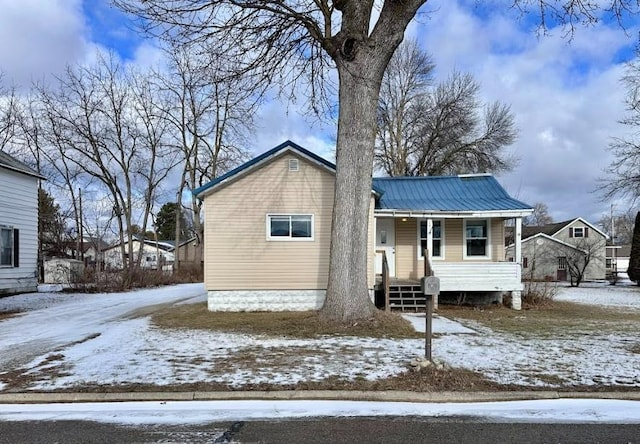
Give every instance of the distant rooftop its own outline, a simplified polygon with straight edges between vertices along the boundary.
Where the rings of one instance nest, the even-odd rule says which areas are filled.
[[[12,156],[4,152],[0,151],[0,167],[15,171],[24,174],[44,179],[44,177],[24,163],[18,160]]]

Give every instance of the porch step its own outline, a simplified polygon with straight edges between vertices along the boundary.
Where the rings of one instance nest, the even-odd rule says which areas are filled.
[[[425,309],[426,305],[425,300],[425,296],[423,295],[421,285],[411,284],[407,285],[389,285],[389,306],[391,310],[410,311],[417,311]]]

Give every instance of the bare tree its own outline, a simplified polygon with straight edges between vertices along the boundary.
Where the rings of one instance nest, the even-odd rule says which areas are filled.
[[[602,254],[605,248],[605,240],[591,241],[587,239],[583,239],[575,245],[576,249],[565,248],[567,269],[570,279],[571,286],[579,286],[585,278],[589,265],[604,261]]]
[[[541,202],[537,202],[534,206],[532,214],[523,219],[523,224],[526,226],[542,226],[553,223],[553,219],[550,215],[546,204]]]
[[[15,136],[17,124],[17,112],[16,105],[17,97],[15,87],[9,87],[3,84],[4,76],[1,70],[0,73],[0,151],[4,151],[8,148],[13,137]]]
[[[245,137],[252,127],[257,103],[254,86],[245,79],[232,80],[217,77],[218,69],[217,61],[207,52],[173,46],[167,52],[169,63],[167,71],[156,74],[159,89],[166,93],[170,101],[170,105],[167,109],[166,117],[172,128],[173,138],[171,142],[181,154],[182,172],[177,194],[177,203],[182,209],[182,195],[185,187],[192,191],[236,166],[248,156],[242,146],[246,141]],[[193,195],[190,200],[194,232],[198,242],[202,242],[204,228],[202,222],[202,202]],[[195,260],[198,264],[202,259],[196,256]],[[181,231],[178,225],[175,230]],[[198,255],[201,249],[196,249]]]
[[[406,175],[413,176],[508,171],[516,164],[511,157],[505,154],[504,149],[515,141],[517,132],[509,107],[498,102],[484,106],[478,99],[480,87],[471,75],[455,72],[446,80],[432,88],[431,81],[433,66],[430,56],[420,49],[415,41],[410,40],[401,44],[389,63],[383,79],[379,103],[379,116],[376,143],[376,165],[390,176]]]
[[[161,115],[166,104],[162,102],[160,96],[150,89],[150,82],[127,70],[112,56],[106,57],[99,55],[97,64],[87,67],[69,67],[64,76],[59,77],[57,89],[41,89],[40,94],[44,109],[44,116],[49,122],[50,142],[57,150],[61,163],[68,165],[64,170],[79,169],[84,181],[93,181],[110,198],[121,244],[121,256],[126,259],[133,250],[133,236],[131,228],[134,224],[134,219],[140,213],[143,224],[147,222],[161,182],[175,162],[175,157],[167,149],[164,141],[166,125]],[[140,260],[140,256],[124,260],[129,268],[135,268]]]
[[[625,212],[621,213],[602,216],[598,223],[604,232],[608,233],[612,241],[617,245],[630,245],[633,237],[635,215],[637,214],[637,210],[630,206]]]
[[[433,83],[432,74],[435,66],[428,54],[420,50],[416,41],[410,40],[402,43],[391,59],[384,75],[379,99],[378,124],[376,143],[376,166],[391,176],[416,175],[417,161],[424,137],[423,132],[425,126],[429,101],[429,87]]]
[[[251,73],[258,84],[279,82],[287,92],[297,85],[307,86],[311,104],[317,104],[324,92],[329,68],[337,68],[339,108],[336,153],[337,168],[332,228],[328,287],[321,315],[333,321],[349,322],[373,316],[375,309],[370,300],[367,286],[368,216],[374,155],[377,108],[382,79],[389,60],[402,40],[406,27],[426,0],[383,0],[373,21],[375,1],[323,0],[270,0],[258,1],[216,0],[113,0],[115,4],[136,15],[145,30],[164,39],[189,43],[206,43],[211,53],[222,59],[237,61],[229,75]],[[604,7],[587,0],[552,3],[541,0],[514,0],[513,5],[527,15],[531,7],[544,28],[548,20],[567,25],[571,29],[578,20],[597,21],[599,11]],[[611,9],[620,14],[637,7],[628,0],[612,0]]]
[[[627,91],[626,101],[628,115],[620,122],[637,130],[629,137],[614,137],[609,146],[609,150],[615,158],[606,170],[607,176],[601,183],[598,189],[603,194],[603,200],[609,200],[616,196],[626,196],[635,201],[640,195],[640,176],[638,172],[640,165],[640,142],[637,129],[640,125],[640,58],[628,63],[622,82]]]

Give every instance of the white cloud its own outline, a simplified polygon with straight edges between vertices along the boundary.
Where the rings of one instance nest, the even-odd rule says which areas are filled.
[[[0,68],[5,74],[8,80],[23,85],[49,74],[63,70],[66,64],[84,56],[89,45],[85,38],[86,30],[80,0],[3,0],[0,18]]]
[[[596,223],[600,214],[608,211],[609,204],[601,202],[593,192],[611,159],[607,149],[610,137],[622,135],[629,130],[618,123],[624,112],[624,92],[618,83],[623,71],[623,64],[617,61],[621,52],[628,51],[635,42],[631,36],[636,33],[602,25],[578,29],[571,40],[565,39],[563,30],[551,29],[548,36],[537,37],[533,32],[524,30],[507,9],[480,19],[471,8],[454,1],[431,2],[431,8],[437,8],[431,19],[412,27],[411,32],[434,57],[439,78],[444,78],[454,69],[471,72],[480,83],[483,100],[490,102],[497,100],[510,105],[520,131],[519,137],[512,150],[520,160],[518,168],[500,179],[509,191],[528,203],[545,202],[556,220],[582,216]]]
[[[624,71],[620,60],[632,51],[638,29],[633,27],[625,33],[614,24],[579,28],[571,40],[566,39],[562,29],[551,29],[548,36],[537,36],[534,29],[519,20],[515,12],[497,1],[490,7],[468,0],[430,0],[422,13],[410,26],[406,34],[415,38],[433,55],[439,78],[445,78],[454,69],[471,72],[480,83],[483,100],[489,102],[497,100],[511,105],[521,134],[511,151],[521,159],[518,168],[500,179],[509,191],[528,203],[545,202],[556,220],[580,216],[596,222],[600,214],[608,212],[609,206],[592,193],[611,158],[607,148],[610,138],[627,134],[629,130],[618,123],[624,114],[624,91],[618,81]],[[81,0],[2,0],[0,19],[0,67],[10,80],[25,84],[53,72],[60,72],[68,62],[89,62],[101,45],[91,40],[99,30],[89,28]],[[317,122],[299,112],[304,106],[304,93],[297,104],[284,104],[274,99],[265,103],[256,119],[257,129],[248,149],[260,153],[289,139],[332,160],[336,134],[336,125]],[[155,65],[163,55],[150,43],[124,38],[113,44],[135,44],[128,54],[128,62],[144,66]],[[101,7],[92,2],[87,7]]]

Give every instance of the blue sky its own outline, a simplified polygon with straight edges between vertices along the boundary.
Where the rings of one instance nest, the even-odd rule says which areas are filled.
[[[588,27],[578,27],[572,39],[563,38],[564,30],[551,27],[546,35],[538,35],[532,18],[522,18],[503,0],[491,0],[479,6],[476,0],[430,0],[426,12],[410,25],[407,34],[417,39],[422,47],[434,56],[437,78],[446,78],[454,69],[472,73],[481,85],[482,99],[487,102],[498,100],[510,105],[519,129],[519,139],[509,150],[520,160],[517,169],[498,178],[511,194],[529,203],[545,202],[556,221],[581,216],[593,222],[610,211],[610,202],[601,202],[593,191],[611,158],[606,149],[612,137],[622,137],[631,131],[617,122],[624,117],[624,91],[619,80],[624,72],[624,62],[633,57],[640,23],[628,22],[626,33],[610,20]],[[162,55],[152,43],[139,37],[124,15],[110,6],[106,0],[0,0],[0,68],[8,78],[21,85],[62,71],[67,63],[84,63],[92,60],[97,49],[112,49],[129,62],[148,66],[158,61]],[[335,139],[335,126],[305,118],[299,112],[303,103],[287,104],[272,100],[260,109],[251,149],[257,154],[290,139],[307,148],[330,157]],[[617,208],[626,209],[628,205],[617,201]]]

